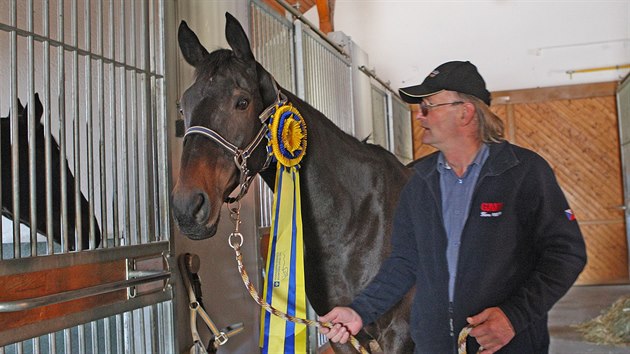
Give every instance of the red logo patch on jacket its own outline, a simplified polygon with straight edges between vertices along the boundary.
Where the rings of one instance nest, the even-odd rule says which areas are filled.
[[[480,205],[481,212],[480,216],[483,217],[497,217],[501,215],[504,204],[505,203],[499,202],[485,202]]]

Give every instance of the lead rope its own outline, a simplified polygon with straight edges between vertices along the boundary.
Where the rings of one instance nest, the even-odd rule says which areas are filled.
[[[242,261],[242,255],[240,248],[243,242],[243,235],[239,232],[240,216],[240,201],[235,208],[228,208],[230,212],[230,216],[234,223],[235,227],[234,232],[230,234],[228,241],[229,246],[234,249],[239,271],[244,284],[252,298],[263,308],[268,312],[284,320],[309,326],[320,328],[332,328],[333,324],[330,322],[321,322],[295,317],[278,310],[263,300],[251,282]],[[351,335],[350,342],[357,351],[362,354],[370,354],[359,342],[355,337]]]
[[[458,338],[458,354],[467,354],[466,341],[469,334],[473,327],[472,325],[466,325],[460,332]],[[480,346],[478,352],[478,353],[482,351],[483,351],[483,346]]]

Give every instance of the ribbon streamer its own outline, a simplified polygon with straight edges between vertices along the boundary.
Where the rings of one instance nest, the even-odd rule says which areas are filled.
[[[277,161],[277,169],[274,192],[271,232],[267,260],[263,297],[268,304],[285,312],[289,315],[302,318],[306,317],[306,300],[304,274],[303,241],[300,192],[299,165],[306,151],[306,126],[298,111],[292,105],[288,104],[277,108],[269,124],[269,151]],[[263,354],[290,353],[307,353],[307,331],[305,325],[285,321],[262,309],[260,344]]]

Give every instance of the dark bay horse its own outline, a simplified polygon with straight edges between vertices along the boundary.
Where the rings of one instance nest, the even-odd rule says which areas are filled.
[[[45,138],[44,127],[40,120],[43,113],[43,107],[38,94],[35,94],[35,107],[34,112],[36,120],[35,137],[35,172],[37,232],[47,235],[46,195],[45,148]],[[28,126],[28,115],[32,113],[28,106],[24,107],[18,99],[18,137],[19,155],[18,159],[19,179],[20,222],[26,225],[30,225],[29,151]],[[2,214],[12,220],[14,214],[13,201],[12,154],[10,117],[0,119],[0,138],[2,165],[0,179],[2,183]],[[60,149],[54,139],[51,143],[52,189],[52,197],[53,203],[52,216],[53,238],[55,242],[60,243],[62,238],[61,217],[61,178],[60,174],[61,158]],[[76,250],[75,237],[76,216],[75,211],[75,181],[66,160],[63,164],[67,174],[66,184],[67,204],[68,250]],[[82,249],[89,249],[89,201],[81,194],[80,206],[81,210],[81,243]],[[100,241],[100,232],[96,219],[94,219],[95,231],[95,245],[98,246]]]
[[[345,133],[321,113],[285,89],[279,89],[300,112],[307,125],[308,147],[300,169],[305,256],[306,292],[311,305],[318,314],[324,314],[336,305],[347,304],[371,280],[390,251],[390,234],[393,214],[399,195],[411,172],[390,153],[379,146],[364,143]],[[186,61],[196,69],[196,79],[183,95],[180,101],[186,127],[202,126],[212,130],[237,147],[244,149],[261,130],[262,124],[259,115],[279,97],[274,79],[255,59],[246,35],[239,22],[227,13],[226,38],[232,50],[220,49],[209,53],[184,21],[180,24],[178,36],[181,51]],[[175,219],[181,231],[192,239],[205,239],[214,235],[219,221],[221,206],[240,183],[242,172],[260,173],[267,184],[273,188],[276,167],[265,168],[267,154],[264,142],[253,149],[244,169],[238,169],[232,153],[215,141],[199,134],[185,136],[178,180],[172,192],[172,202]],[[366,348],[368,335],[377,340],[385,353],[413,353],[413,346],[408,333],[408,319],[411,294],[373,324],[367,326],[358,338]],[[341,346],[334,344],[336,353],[355,353],[350,345]]]

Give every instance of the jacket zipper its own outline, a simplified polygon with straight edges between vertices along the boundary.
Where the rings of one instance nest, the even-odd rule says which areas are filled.
[[[450,335],[452,339],[453,347],[453,354],[457,353],[457,339],[455,338],[454,321],[454,306],[452,301],[449,301],[448,311],[449,315],[449,323]]]

